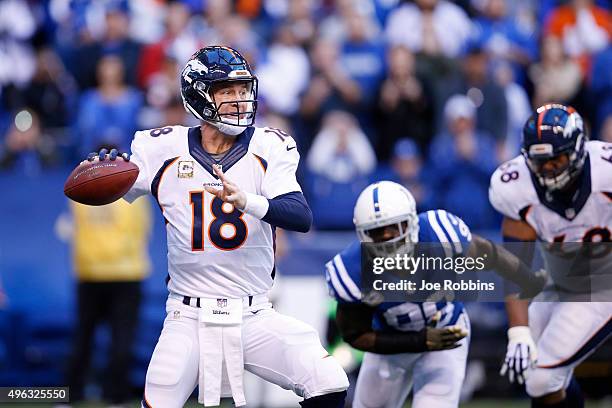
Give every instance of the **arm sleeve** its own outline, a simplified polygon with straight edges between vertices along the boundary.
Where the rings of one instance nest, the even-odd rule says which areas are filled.
[[[302,193],[293,191],[268,200],[269,205],[268,210],[262,220],[274,226],[282,228],[290,231],[305,232],[309,230],[312,223],[312,213]]]
[[[522,241],[516,238],[504,235],[503,238],[503,247],[509,252],[519,259],[530,268],[532,267],[535,254],[535,243]],[[504,287],[505,294],[511,294],[518,293],[522,290],[517,284],[507,280]]]
[[[385,332],[372,329],[372,318],[374,314],[374,309],[363,304],[359,303],[339,303],[337,308],[336,319],[337,324],[344,340],[353,347],[360,350],[380,354],[417,353],[427,351],[426,340],[426,330],[401,332]]]

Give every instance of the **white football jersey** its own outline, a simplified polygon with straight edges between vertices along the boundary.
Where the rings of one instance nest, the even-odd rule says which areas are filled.
[[[597,285],[601,288],[609,288],[611,284],[609,273],[612,267],[612,254],[609,246],[594,248],[599,250],[601,256],[593,256],[586,262],[572,264],[573,258],[564,259],[562,251],[569,252],[572,248],[577,249],[578,245],[572,243],[611,242],[612,220],[612,144],[598,141],[587,141],[586,146],[589,155],[584,167],[585,175],[575,201],[576,208],[560,208],[547,199],[546,191],[536,187],[524,157],[520,155],[502,165],[492,174],[489,192],[490,201],[495,208],[506,217],[527,222],[536,232],[539,240],[545,243],[557,243],[556,247],[547,244],[548,249],[556,249],[544,252],[547,269],[559,286],[584,293],[594,287],[596,280],[586,280],[582,277],[589,275],[593,278],[598,274],[602,278]]]
[[[578,203],[584,202],[581,208],[567,209],[560,213],[545,205],[535,186],[524,157],[520,155],[500,166],[492,175],[489,192],[490,201],[497,211],[512,219],[526,221],[536,232],[540,240],[547,242],[597,242],[609,238],[612,227],[612,144],[589,140],[585,145],[589,155],[589,163],[585,165],[585,170],[590,171],[590,189],[583,188],[586,197]]]
[[[274,232],[271,225],[253,216],[242,212],[205,191],[204,186],[222,188],[222,182],[213,174],[212,165],[217,163],[201,146],[200,127],[174,126],[136,132],[132,145],[132,160],[141,170],[134,185],[124,198],[130,202],[141,195],[151,193],[158,202],[166,222],[168,253],[169,291],[193,297],[243,297],[267,292],[272,287],[274,268]],[[289,135],[278,129],[248,127],[237,139],[233,146],[218,163],[227,177],[244,191],[271,199],[290,192],[302,192],[295,175],[300,157],[295,142]]]

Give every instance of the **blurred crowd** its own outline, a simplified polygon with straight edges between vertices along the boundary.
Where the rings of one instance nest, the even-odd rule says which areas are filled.
[[[259,79],[258,124],[285,129],[297,140],[303,160],[300,173],[315,215],[316,226],[323,229],[351,228],[352,207],[358,193],[370,180],[385,178],[403,183],[415,194],[420,209],[441,207],[461,216],[474,229],[497,228],[499,220],[487,200],[488,179],[497,165],[519,153],[521,127],[533,108],[551,101],[572,104],[587,119],[593,139],[612,141],[612,17],[610,0],[413,0],[96,0],[4,0],[0,2],[0,169],[12,169],[36,176],[50,166],[71,166],[99,146],[115,146],[127,152],[135,130],[176,124],[197,125],[183,109],[177,76],[193,52],[205,45],[219,44],[234,47],[247,57]]]

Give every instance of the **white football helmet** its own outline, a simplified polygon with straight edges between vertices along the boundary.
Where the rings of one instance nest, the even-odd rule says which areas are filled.
[[[404,187],[397,183],[389,181],[381,181],[370,185],[364,189],[358,198],[354,210],[354,216],[353,220],[360,242],[374,242],[368,232],[374,229],[396,224],[401,235],[387,242],[405,242],[415,245],[418,241],[419,228],[415,201],[411,193]]]

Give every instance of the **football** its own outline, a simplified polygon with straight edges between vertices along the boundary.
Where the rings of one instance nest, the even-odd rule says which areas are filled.
[[[127,193],[136,180],[139,173],[138,166],[119,157],[115,160],[104,160],[86,161],[82,163],[74,169],[67,179],[64,186],[64,194],[71,199],[82,204],[97,206],[108,204],[117,200]]]

